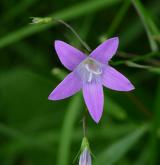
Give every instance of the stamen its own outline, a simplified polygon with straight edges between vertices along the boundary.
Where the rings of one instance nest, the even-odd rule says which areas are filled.
[[[88,71],[93,73],[97,75],[102,73],[102,69],[99,63],[96,61],[90,58],[88,58],[85,62],[85,66]]]
[[[78,70],[79,73],[81,78],[82,78],[83,81],[91,82],[99,77],[102,73],[102,64],[95,60],[89,57],[79,65]]]
[[[92,80],[92,78],[93,76],[91,72],[89,74],[88,82],[91,82]]]
[[[102,69],[97,66],[94,64],[85,64],[86,69],[90,72],[94,73],[94,74],[98,75],[102,73]],[[95,66],[94,67],[94,65],[95,65]]]

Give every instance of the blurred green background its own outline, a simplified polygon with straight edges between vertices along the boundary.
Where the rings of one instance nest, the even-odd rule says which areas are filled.
[[[65,41],[82,50],[85,51],[76,37],[65,26],[56,23],[41,25],[29,25],[32,16],[53,16],[57,19],[62,19],[71,25],[77,32],[90,46],[93,49],[98,46],[101,42],[110,37],[119,36],[120,40],[120,45],[116,56],[112,59],[111,64],[127,76],[132,81],[137,90],[129,93],[117,92],[105,89],[105,104],[103,116],[98,125],[93,122],[87,113],[87,136],[89,140],[92,151],[95,156],[93,160],[94,165],[160,165],[160,54],[159,50],[160,36],[160,0],[154,0],[78,0],[47,0],[43,1],[37,0],[1,0],[0,5],[0,14],[1,12],[0,27],[0,165],[71,165],[80,147],[83,135],[82,126],[82,117],[85,110],[85,106],[81,93],[62,101],[52,102],[47,99],[48,95],[64,77],[68,71],[61,65],[53,47],[53,43],[56,39]],[[79,164],[77,160],[74,164]]]

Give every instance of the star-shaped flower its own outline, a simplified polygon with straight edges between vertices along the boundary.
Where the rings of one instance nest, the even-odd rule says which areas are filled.
[[[98,123],[102,115],[104,102],[103,90],[103,86],[104,86],[113,90],[120,91],[129,91],[134,89],[134,87],[128,79],[108,64],[109,61],[117,51],[119,41],[118,37],[114,37],[107,40],[100,45],[93,51],[88,56],[77,49],[66,43],[62,41],[55,41],[55,49],[62,64],[68,69],[72,71],[52,92],[49,96],[49,100],[60,100],[69,97],[73,95],[82,89],[85,102],[87,106],[89,112],[94,121]]]

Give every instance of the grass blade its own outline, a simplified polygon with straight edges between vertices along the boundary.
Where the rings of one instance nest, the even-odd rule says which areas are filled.
[[[81,100],[79,95],[78,95],[72,99],[67,111],[65,117],[63,124],[62,132],[61,135],[59,148],[58,155],[57,165],[68,165],[69,157],[70,152],[69,152],[72,140],[72,137],[74,128],[74,124],[77,116],[80,111],[81,104]]]
[[[73,19],[78,17],[89,13],[94,12],[103,8],[108,7],[117,3],[121,1],[119,0],[103,0],[99,1],[96,0],[92,1],[87,1],[69,8],[53,14],[50,15],[56,18],[56,19],[69,20]],[[53,24],[41,25],[29,25],[22,28],[9,34],[5,36],[0,39],[0,48],[7,46],[22,39],[31,35],[47,29],[52,26],[56,24],[57,23],[51,23]]]
[[[150,149],[150,161],[149,159],[150,164],[157,164],[158,162],[159,157],[158,156],[159,151],[158,142],[159,141],[158,138],[158,130],[160,126],[160,109],[159,111],[160,103],[160,78],[158,84],[157,88],[157,92],[155,100],[154,111],[154,116],[152,126],[151,137],[150,141],[151,140],[150,146],[149,151]]]
[[[145,126],[147,125],[143,126],[139,128],[135,131],[132,133],[131,133],[117,142],[112,145],[101,154],[100,155],[97,159],[95,163],[95,165],[102,165],[106,164],[107,161],[107,165],[112,165],[114,164],[124,156],[132,147],[143,135],[146,131],[147,130],[147,126]]]
[[[116,16],[108,30],[107,34],[109,37],[113,35],[118,27],[119,27],[120,24],[127,12],[129,8],[131,3],[130,0],[125,0],[123,4],[122,5],[122,6],[117,13]]]
[[[141,2],[138,0],[132,0],[132,2],[139,15],[142,22],[146,31],[149,41],[150,45],[152,51],[156,51],[158,50],[158,46],[156,42],[153,37],[152,31],[151,31],[149,26],[148,23],[147,18],[148,20],[148,15],[145,13],[147,13]],[[152,22],[153,24],[153,21]]]

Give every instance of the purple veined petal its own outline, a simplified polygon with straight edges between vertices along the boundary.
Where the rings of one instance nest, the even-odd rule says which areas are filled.
[[[111,38],[107,40],[98,46],[90,55],[90,57],[91,57],[100,62],[104,64],[108,63],[108,62],[113,56],[116,52],[118,47],[119,41],[118,37],[113,37],[115,38]]]
[[[75,69],[75,67],[83,61],[86,57],[86,55],[77,49],[66,43],[62,41],[57,40],[56,42],[55,40],[55,49],[61,62],[67,69],[71,70],[71,71]]]
[[[73,95],[80,90],[82,86],[81,83],[80,79],[79,78],[75,72],[72,72],[67,76],[66,77],[52,92],[49,96],[48,99],[51,100],[59,100],[69,97]]]
[[[134,89],[134,87],[130,81],[123,75],[112,67],[108,65],[109,66],[104,67],[103,69],[102,82],[104,86],[113,90],[122,91],[130,91]]]
[[[83,149],[85,150],[81,153],[79,161],[79,165],[91,165],[92,161],[91,163],[91,157],[89,152],[87,148],[85,149]]]
[[[90,114],[93,119],[96,123],[98,123],[102,115],[103,111],[104,98],[103,93],[103,87],[100,79],[96,80],[95,80],[91,82],[85,82],[83,85],[83,93],[84,99]]]

